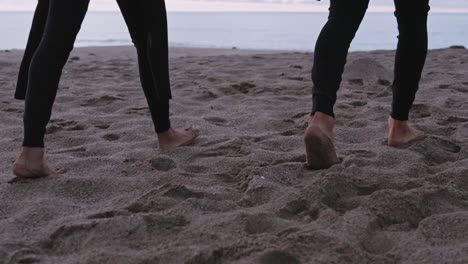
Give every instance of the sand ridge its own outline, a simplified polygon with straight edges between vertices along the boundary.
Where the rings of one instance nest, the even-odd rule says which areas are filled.
[[[65,69],[46,140],[50,163],[68,169],[67,174],[36,180],[13,180],[10,170],[22,140],[22,103],[11,100],[22,51],[0,52],[0,154],[0,263],[262,263],[468,263],[468,51],[464,49],[430,50],[420,90],[411,116],[417,129],[429,135],[426,139],[406,149],[395,149],[385,146],[386,122],[390,110],[393,51],[356,52],[350,54],[336,110],[337,118],[336,136],[338,153],[343,162],[325,171],[306,171],[302,136],[311,106],[311,85],[310,76],[313,54],[295,52],[171,49],[171,74],[174,96],[172,104],[172,121],[178,127],[194,126],[202,134],[195,145],[169,151],[158,151],[149,114],[139,81],[135,51],[130,47],[76,49]]]

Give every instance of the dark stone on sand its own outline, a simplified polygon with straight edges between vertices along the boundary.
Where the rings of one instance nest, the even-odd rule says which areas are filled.
[[[80,59],[80,57],[74,56],[76,57],[72,57],[71,56],[70,61],[79,61]]]
[[[451,48],[449,49],[466,49],[466,47],[462,45],[454,45],[449,47]]]

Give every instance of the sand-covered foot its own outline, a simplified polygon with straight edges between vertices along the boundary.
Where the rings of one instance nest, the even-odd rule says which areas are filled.
[[[327,169],[340,162],[337,156],[334,145],[334,135],[333,133],[335,121],[333,117],[320,112],[316,112],[310,117],[309,124],[304,135],[304,139],[306,148],[307,166],[311,169]]]
[[[197,137],[197,135],[193,130],[192,128],[184,129],[185,130],[180,130],[172,129],[172,128],[166,132],[158,134],[159,145],[161,149],[167,150],[168,149],[172,149],[177,147],[186,146],[192,144]]]
[[[336,164],[340,162],[339,158],[337,156],[333,142],[333,140],[318,126],[313,125],[309,125],[305,133],[304,137],[306,149],[307,164],[308,168],[317,170],[320,169],[327,169]]]
[[[394,119],[391,116],[388,120],[389,131],[388,138],[387,142],[388,146],[398,148],[403,148],[422,140],[426,137],[422,132],[416,132],[408,123],[408,121],[401,121]]]
[[[23,178],[39,178],[57,174],[61,174],[65,172],[65,170],[61,169],[54,170],[49,167],[46,162],[44,156],[44,148],[28,148],[24,147],[19,157],[15,162],[13,168],[13,174],[18,177]]]

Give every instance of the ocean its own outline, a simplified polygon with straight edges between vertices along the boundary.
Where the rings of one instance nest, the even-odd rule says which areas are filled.
[[[170,12],[168,16],[170,45],[177,47],[193,47],[255,49],[310,51],[314,49],[316,39],[327,18],[327,13],[258,13],[226,12]],[[126,45],[131,44],[128,32],[120,13],[116,12],[88,12],[75,46],[93,46]],[[352,51],[362,51],[380,49],[395,49],[397,40],[397,28],[396,21],[392,13],[368,13],[351,47]],[[454,45],[461,45],[468,46],[468,14],[432,13],[429,20],[430,48],[442,48]],[[0,12],[0,49],[24,49],[33,13],[29,12]]]

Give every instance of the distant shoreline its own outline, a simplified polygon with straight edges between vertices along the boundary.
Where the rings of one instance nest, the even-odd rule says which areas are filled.
[[[200,56],[241,55],[273,54],[280,53],[296,53],[313,54],[313,51],[303,50],[281,50],[267,49],[229,48],[217,47],[213,48],[199,47],[170,46],[170,53],[172,57],[177,57],[192,56],[196,57]],[[73,48],[73,52],[82,53],[89,52],[94,53],[94,51],[107,53],[110,49],[114,53],[122,52],[125,53],[131,53],[134,48],[132,45],[111,45],[107,46],[82,46]],[[391,52],[396,50],[394,49],[376,49],[374,50],[359,50],[349,52],[351,53],[362,53],[385,52]],[[456,49],[467,49],[468,47],[461,45],[454,44],[447,47],[442,48],[430,49],[430,51],[436,51]],[[24,51],[24,49],[0,49],[0,53],[20,53]]]
[[[266,50],[313,51],[316,40],[327,18],[327,13],[251,12],[220,12],[216,13],[204,12],[169,12],[168,16],[169,24],[169,42],[171,46],[178,47],[211,48],[232,48]],[[132,45],[124,20],[119,12],[108,12],[92,11],[86,17],[75,45],[76,47]],[[351,46],[350,51],[391,50],[397,46],[397,28],[395,16],[390,13],[369,13],[365,18],[358,33]],[[444,48],[455,44],[468,46],[468,30],[465,26],[468,22],[468,15],[456,14],[432,14],[429,19],[429,48]],[[30,28],[33,13],[28,11],[24,12],[0,12],[0,35],[5,36],[0,43],[0,49],[24,48]]]

